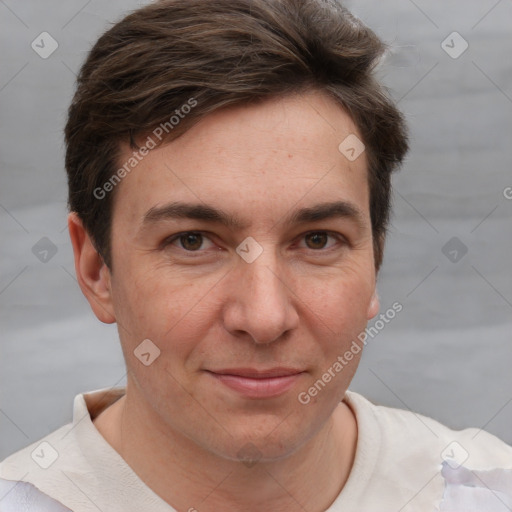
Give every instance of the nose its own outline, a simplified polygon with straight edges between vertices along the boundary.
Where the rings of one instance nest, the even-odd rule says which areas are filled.
[[[247,336],[254,342],[258,344],[269,344],[278,340],[298,326],[299,316],[295,306],[294,296],[291,285],[287,280],[282,267],[278,263],[276,255],[270,255],[268,251],[264,251],[262,255],[250,264],[240,259],[237,263],[230,276],[231,284],[229,288],[230,292],[223,311],[223,319],[225,328],[233,335],[239,337]]]

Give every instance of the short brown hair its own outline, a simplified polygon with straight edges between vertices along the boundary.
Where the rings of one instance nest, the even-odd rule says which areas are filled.
[[[374,68],[386,48],[376,35],[335,0],[161,0],[134,11],[103,34],[92,48],[77,77],[77,88],[70,108],[65,129],[69,208],[77,213],[106,264],[111,268],[110,233],[115,190],[99,199],[97,191],[113,178],[119,166],[120,143],[128,142],[133,150],[138,148],[135,141],[160,125],[170,126],[170,115],[193,99],[195,106],[166,132],[163,142],[175,139],[206,115],[221,108],[314,89],[327,92],[348,112],[358,127],[366,147],[371,219],[376,269],[380,267],[390,208],[390,174],[401,162],[408,148],[406,129],[402,115],[374,77]]]

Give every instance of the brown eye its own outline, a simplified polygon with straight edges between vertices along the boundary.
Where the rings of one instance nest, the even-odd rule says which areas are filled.
[[[183,248],[189,251],[195,251],[201,248],[203,241],[203,235],[196,233],[187,233],[180,236],[179,240]]]
[[[311,233],[305,236],[306,244],[308,248],[313,249],[322,249],[326,246],[328,239],[328,234],[324,232],[314,232],[316,233]]]
[[[182,256],[187,254],[187,252],[191,258],[193,252],[197,253],[197,256],[203,255],[212,251],[216,246],[210,237],[201,232],[195,231],[187,231],[185,232],[177,233],[169,237],[162,242],[161,247],[171,251],[176,255]]]

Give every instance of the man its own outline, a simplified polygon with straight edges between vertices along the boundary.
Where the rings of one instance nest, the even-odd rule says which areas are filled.
[[[0,467],[3,510],[26,501],[28,510],[117,511],[308,511],[509,510],[512,505],[512,448],[476,428],[455,432],[433,420],[409,412],[376,406],[348,389],[362,353],[366,323],[380,312],[375,282],[382,260],[389,205],[391,172],[400,164],[408,147],[403,118],[371,74],[384,48],[375,35],[336,3],[322,0],[164,0],[139,9],[111,28],[94,46],[81,70],[66,129],[70,215],[69,224],[78,282],[99,321],[117,324],[127,368],[127,387],[80,394],[76,397],[72,422],[5,460]]]

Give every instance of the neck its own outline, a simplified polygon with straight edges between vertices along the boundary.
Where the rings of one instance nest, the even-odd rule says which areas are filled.
[[[141,408],[133,399],[127,386],[127,393],[94,420],[96,428],[146,485],[177,510],[212,512],[222,510],[226,512],[271,510],[282,512],[305,510],[316,512],[325,511],[333,502],[345,484],[353,463],[357,441],[357,425],[353,411],[343,401],[338,405],[332,415],[319,432],[288,457],[275,461],[260,461],[252,465],[226,459],[204,449],[182,435],[167,428],[147,428],[156,421],[154,411],[145,411],[141,415]]]

